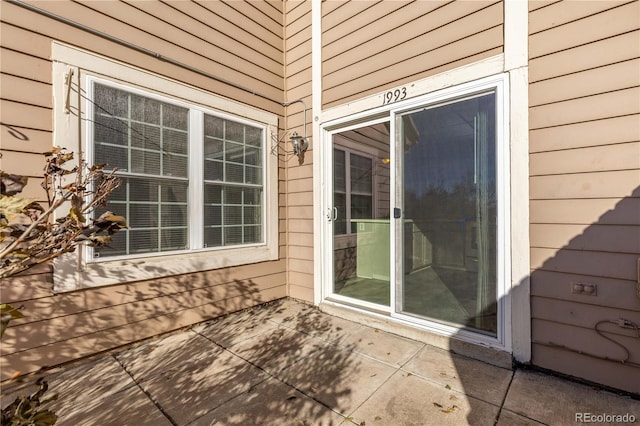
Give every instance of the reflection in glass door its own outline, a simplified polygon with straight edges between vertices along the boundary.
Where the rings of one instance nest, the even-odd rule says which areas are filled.
[[[333,201],[332,205],[333,241],[333,267],[334,271],[333,294],[355,299],[377,305],[390,306],[390,220],[389,213],[390,197],[389,122],[387,121],[333,134]]]
[[[398,277],[399,283],[396,309],[402,313],[421,318],[472,328],[493,336],[497,333],[496,286],[496,229],[497,207],[496,184],[496,134],[495,125],[496,97],[494,92],[408,112],[397,116],[400,140],[397,148],[399,177],[396,185],[403,200],[403,221],[398,253],[403,253],[402,274]]]

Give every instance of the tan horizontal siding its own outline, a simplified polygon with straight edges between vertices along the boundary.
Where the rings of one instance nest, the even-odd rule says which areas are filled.
[[[253,277],[247,281],[237,280],[233,282],[220,280],[218,285],[199,288],[177,288],[187,281],[199,283],[197,275],[184,279],[176,279],[173,286],[164,284],[164,295],[146,299],[136,300],[121,304],[113,304],[108,301],[99,299],[105,307],[89,311],[84,304],[65,304],[66,309],[56,306],[59,302],[53,298],[37,299],[33,307],[25,303],[22,311],[27,315],[24,320],[12,322],[11,333],[6,333],[3,339],[3,354],[7,355],[17,352],[30,350],[37,347],[49,345],[61,341],[90,334],[96,331],[134,323],[155,317],[170,314],[188,308],[195,308],[200,306],[243,296],[257,303],[262,302],[261,291],[279,286],[284,291],[284,272],[273,276]],[[22,336],[28,336],[28,340],[23,341]],[[90,298],[98,298],[92,294]],[[33,321],[25,323],[29,319]]]
[[[328,35],[324,37],[323,58],[323,70],[326,76],[353,64],[358,64],[369,69],[369,61],[377,61],[385,63],[393,63],[418,54],[428,46],[432,49],[449,43],[465,36],[479,32],[491,26],[492,22],[501,23],[501,3],[486,8],[486,2],[455,2],[445,7],[439,8],[445,2],[427,2],[406,8],[400,8],[401,3],[391,2],[382,2],[368,9],[383,8],[381,15],[385,18],[379,22],[370,22],[358,31],[337,38],[334,43],[328,40]],[[469,27],[462,31],[452,32],[452,28],[447,25],[452,22]],[[351,28],[350,21],[344,21],[347,28]],[[395,13],[390,12],[395,9]]]
[[[594,147],[604,145],[640,141],[640,128],[637,124],[640,120],[640,113],[617,117],[608,117],[598,120],[582,122],[547,128],[535,129],[530,131],[530,152],[534,153],[585,147]],[[531,165],[535,169],[536,165]]]
[[[577,20],[563,25],[555,26],[544,31],[529,36],[529,57],[534,58],[611,37],[638,29],[638,16],[640,5],[635,1],[618,7],[615,2],[602,2],[613,7],[609,9],[583,19]],[[581,9],[583,5],[579,3],[569,6],[575,9]],[[557,3],[548,7],[557,7],[562,3]],[[535,16],[530,16],[531,20],[535,20]]]
[[[632,281],[637,281],[637,262],[638,254],[633,254],[614,252],[602,252],[567,249],[552,249],[531,247],[531,266],[533,270],[540,270],[584,275]],[[567,283],[567,292],[570,292]]]
[[[640,29],[568,49],[529,60],[529,81],[534,82],[564,75],[570,74],[615,63],[634,59],[640,57]]]
[[[581,98],[562,101],[551,104],[530,107],[530,128],[535,129],[602,119],[619,116],[637,114],[640,109],[640,87],[634,87]]]
[[[323,51],[323,58],[331,59],[346,49],[351,49],[355,46],[371,41],[371,34],[382,34],[394,30],[397,26],[395,19],[409,21],[417,19],[446,3],[445,1],[421,2],[424,4],[412,4],[406,1],[380,2],[366,2],[352,1],[346,3],[345,7],[335,13],[325,16],[323,20],[323,35],[322,39]],[[404,9],[410,5],[411,9]]]
[[[601,251],[615,253],[634,253],[640,255],[640,227],[632,225],[600,225],[548,224],[532,224],[530,228],[530,239],[532,247],[554,248],[559,249],[568,244],[573,250]]]
[[[637,375],[637,368],[613,360],[624,360],[626,351],[596,334],[594,327],[602,320],[621,318],[640,323],[640,307],[636,296],[637,262],[640,251],[640,75],[639,1],[580,2],[562,1],[547,3],[529,13],[529,38],[530,168],[530,205],[532,361],[535,365],[621,389],[639,392],[638,380],[629,380],[630,375]],[[640,347],[631,330],[608,324],[602,324],[605,335],[624,345],[629,352],[629,361],[640,362]],[[574,283],[596,285],[596,295],[589,295],[571,292]],[[584,355],[579,352],[610,358],[606,361]],[[570,351],[549,344],[563,345],[574,350]]]
[[[532,224],[549,224],[553,223],[566,224],[580,224],[585,225],[596,223],[603,225],[640,225],[640,198],[632,198],[581,199],[564,199],[530,200],[530,219]]]
[[[132,42],[150,50],[194,66],[201,69],[210,69],[215,67],[216,73],[231,81],[247,86],[256,84],[255,79],[264,86],[261,90],[275,97],[279,96],[277,89],[282,89],[282,80],[281,75],[274,74],[255,64],[248,58],[239,57],[211,43],[197,38],[154,17],[124,3],[111,1],[109,2],[76,3],[70,2],[37,2],[39,7],[78,22],[83,22],[98,30]],[[48,35],[60,37],[59,34],[47,31]],[[255,53],[255,59],[265,58]]]
[[[541,8],[530,14],[529,34],[534,34],[545,30],[572,22],[596,14],[614,7],[620,6],[628,3],[632,3],[633,0],[608,0],[606,1],[585,1],[580,4],[580,7],[576,7],[569,2],[563,1],[557,3],[549,7]]]
[[[541,81],[531,84],[530,89],[531,95],[529,101],[531,106],[553,103],[558,101],[583,97],[628,88],[640,86],[640,59],[633,59],[604,66]]]
[[[633,142],[572,149],[534,153],[530,157],[531,163],[530,172],[531,176],[574,173],[625,170],[640,169],[640,142]]]
[[[29,72],[29,79],[38,82],[51,84],[52,80],[52,68],[50,60],[39,58],[20,52],[3,47],[0,50],[0,55],[3,59],[0,62],[0,72],[3,74],[17,76],[23,76],[26,68]],[[3,79],[0,79],[0,85],[4,85]]]
[[[640,188],[637,181],[640,177],[640,170],[627,170],[625,171],[597,172],[580,174],[573,174],[530,177],[530,196],[531,200],[542,199],[572,199],[595,198],[618,198],[631,196],[640,197]]]
[[[315,141],[311,140],[310,147],[305,156],[304,164],[300,165],[297,157],[286,153],[286,202],[287,274],[288,296],[313,303],[313,279],[300,280],[299,276],[305,276],[314,269],[314,247],[315,239],[313,233],[313,186],[312,171],[313,147]],[[310,138],[312,121],[311,110],[312,103],[311,68],[311,2],[284,1],[285,18],[285,82],[286,98],[289,102],[302,99],[307,108],[307,116],[303,115],[304,107],[297,101],[286,108],[286,138],[294,131],[301,135],[306,134]],[[284,150],[290,151],[291,147],[286,139]]]
[[[0,102],[0,119],[2,123],[7,125],[51,132],[53,130],[52,119],[52,110],[48,108],[29,105],[2,99]]]
[[[534,344],[532,350],[533,358],[537,360],[536,364],[542,367],[557,371],[561,371],[565,374],[594,382],[603,384],[630,392],[639,393],[640,389],[637,378],[637,368],[629,365],[596,359],[564,350],[555,348],[550,348],[545,346]],[[592,333],[588,332],[586,333],[577,335],[576,338],[593,339]],[[559,342],[562,343],[569,345],[567,342]]]
[[[351,20],[356,20],[356,15],[327,30],[323,24],[323,105],[327,107],[382,90],[383,88],[401,84],[460,66],[465,59],[467,63],[501,52],[503,41],[502,25],[503,15],[501,2],[454,2],[446,4],[427,2],[417,2],[406,5],[402,3],[382,2],[377,4],[367,3],[359,5],[362,13],[370,13],[369,8],[401,8],[395,13],[381,14],[380,19],[345,35],[340,31],[336,37],[331,32],[350,27]],[[340,12],[329,14],[325,20],[339,20],[344,18]]]
[[[533,276],[531,291],[531,295],[536,298],[533,306],[539,302],[543,303],[548,299],[552,299],[591,305],[615,308],[632,311],[637,309],[637,300],[633,281],[624,280],[579,274],[550,271],[536,270]],[[572,283],[597,284],[597,296],[590,296],[570,293]],[[533,309],[543,309],[543,307],[536,307]]]
[[[10,125],[7,123],[0,126],[0,139],[2,144],[1,148],[6,150],[21,151],[39,153],[47,151],[51,149],[52,142],[52,135],[50,131],[32,129]]]
[[[250,47],[258,54],[263,54],[277,62],[282,63],[282,42],[276,37],[262,28],[254,25],[242,25],[246,20],[230,20],[226,17],[228,12],[235,13],[223,7],[215,8],[206,8],[207,3],[187,2],[172,2],[168,4],[173,8],[185,14],[191,18],[198,20],[215,31],[213,34],[221,33],[228,37],[232,35],[234,40],[238,43]],[[168,15],[173,17],[174,13],[168,12]],[[138,7],[140,2],[135,2]]]
[[[347,81],[342,85],[322,92],[330,102],[325,104],[327,108],[378,92],[390,87],[398,86],[404,84],[409,84],[413,81],[453,69],[500,54],[502,50],[502,46],[496,46],[461,59],[457,53],[461,50],[473,50],[477,48],[483,48],[488,44],[498,43],[502,33],[502,27],[495,27],[480,34],[455,42],[450,46],[445,46],[411,59],[407,64],[407,69],[401,64],[395,64],[386,69],[376,71],[370,75],[364,75],[352,81]],[[406,75],[406,71],[413,67],[418,67],[415,74]],[[388,77],[399,74],[404,77],[389,82]],[[445,63],[434,68],[424,68],[441,61]],[[370,82],[369,77],[375,78]]]
[[[34,371],[45,366],[51,366],[98,353],[115,349],[131,342],[146,339],[168,331],[176,330],[234,311],[252,306],[257,301],[242,295],[234,298],[186,308],[181,310],[150,318],[134,323],[95,332],[84,336],[76,337],[49,345],[40,347],[27,352],[19,352],[0,358],[1,379],[7,379],[16,371],[25,372]],[[260,300],[268,301],[283,297],[284,286],[264,290],[260,295]]]
[[[195,3],[187,2],[174,2],[167,4],[156,2],[133,2],[130,6],[141,10],[159,20],[153,24],[169,26],[162,31],[163,37],[171,40],[175,43],[182,44],[177,40],[184,39],[184,45],[194,50],[220,60],[227,57],[232,65],[236,63],[240,68],[245,61],[249,61],[269,72],[282,78],[283,69],[281,49],[277,49],[259,40],[247,39],[247,34],[243,33],[244,37],[237,35],[239,28],[235,32],[227,33],[220,30],[224,20],[218,16],[204,9]],[[274,10],[271,6],[267,6],[266,10]],[[172,37],[173,33],[177,37]],[[215,42],[218,46],[211,43]]]
[[[277,113],[282,113],[278,104],[203,76],[187,71],[183,68],[161,61],[154,57],[135,52],[123,46],[57,22],[14,5],[3,3],[3,20],[28,31],[37,32],[45,37],[47,51],[45,57],[50,57],[51,40],[54,39],[105,55],[115,59],[192,85],[214,93],[229,97],[244,103]],[[131,37],[130,41],[166,56],[204,70],[213,69],[216,76],[243,86],[251,88],[274,99],[282,99],[282,89],[264,83],[255,76],[224,66],[217,66],[214,61],[193,53],[167,42],[163,42],[156,37],[79,5],[74,8],[72,3],[62,2],[47,2],[41,4],[53,8],[70,9],[69,13],[89,26],[125,39]],[[87,12],[80,14],[77,7]]]
[[[2,99],[8,100],[25,104],[33,105],[45,108],[52,108],[53,104],[52,93],[52,85],[49,83],[44,83],[8,74],[0,74],[0,87],[2,90]]]
[[[537,303],[532,303],[532,314],[535,318],[546,321],[554,322],[576,327],[580,327],[591,329],[599,322],[603,319],[611,319],[624,318],[637,324],[640,324],[640,313],[637,309],[629,310],[621,309],[618,307],[609,307],[587,303],[589,298],[593,298],[595,296],[582,296],[584,303],[575,303],[572,301],[567,301],[555,299],[546,299]],[[606,329],[608,334],[618,337],[635,337],[633,331],[614,325],[609,325],[605,326],[601,324],[602,329]],[[632,353],[637,360],[640,361],[640,353]]]

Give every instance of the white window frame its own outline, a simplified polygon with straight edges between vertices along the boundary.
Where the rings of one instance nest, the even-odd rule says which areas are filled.
[[[190,129],[201,129],[204,113],[263,128],[263,168],[262,243],[232,246],[202,248],[202,214],[195,213],[203,209],[203,196],[197,192],[198,185],[189,185],[189,249],[169,252],[159,252],[94,259],[90,247],[59,257],[54,266],[54,291],[59,292],[222,268],[278,259],[278,160],[269,143],[271,135],[277,133],[277,115],[218,96],[197,88],[126,65],[76,48],[54,42],[52,47],[54,104],[54,144],[77,153],[82,152],[88,161],[92,162],[91,111],[87,109],[87,90],[94,81],[189,108]],[[202,130],[190,132],[189,155],[190,161],[203,161]],[[189,179],[203,180],[201,167],[191,167]],[[67,90],[66,80],[71,82],[71,90]],[[57,213],[66,214],[65,209]]]

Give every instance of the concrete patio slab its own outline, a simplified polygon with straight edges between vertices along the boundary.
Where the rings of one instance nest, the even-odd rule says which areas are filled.
[[[640,401],[618,395],[583,384],[573,382],[536,371],[524,370],[517,370],[507,395],[504,408],[510,411],[544,424],[555,425],[565,425],[577,423],[593,423],[585,420],[587,415],[635,416],[636,422],[640,422]],[[615,423],[609,421],[595,423]]]
[[[219,320],[210,322],[203,326],[194,328],[193,331],[209,339],[222,347],[227,348],[241,342],[263,334],[281,327],[278,323],[270,320],[268,316],[263,313],[256,311],[256,315],[251,315],[247,312],[255,312],[253,310],[239,314],[227,316]]]
[[[344,418],[300,392],[276,379],[270,379],[229,401],[222,406],[189,424],[189,426],[204,426],[217,424],[236,425],[337,425],[344,421]]]
[[[136,346],[117,355],[116,359],[123,365],[128,372],[135,376],[139,382],[159,373],[187,363],[196,363],[207,360],[217,359],[225,353],[224,349],[202,336],[191,331],[187,331],[182,333],[170,335],[165,337],[150,341],[142,345]]]
[[[499,406],[506,396],[513,373],[513,371],[491,365],[430,346],[426,346],[402,368],[407,371],[443,386],[447,386],[454,390]]]
[[[403,365],[425,346],[423,343],[408,339],[386,332],[372,328],[366,327],[359,332],[348,336],[343,340],[343,344],[347,344],[352,343],[353,349],[357,352],[393,366],[398,367]]]
[[[361,406],[351,415],[354,423],[370,425],[435,425],[439,426],[450,425],[493,425],[498,415],[499,407],[443,387],[406,372],[398,371],[385,383]]]
[[[51,410],[59,416],[56,426],[80,426],[131,425],[145,425],[170,426],[171,423],[146,395],[136,386],[111,394],[107,397],[91,401],[86,400],[82,401],[61,398],[57,404],[52,405]]]
[[[515,372],[344,319],[337,318],[291,300],[284,300],[237,313],[182,331],[122,349],[120,353],[107,355],[42,373],[50,385],[46,395],[58,393],[60,398],[49,406],[59,417],[58,425],[126,426],[131,425],[346,425],[489,425],[508,426],[569,425],[589,421],[586,416],[634,416],[637,424],[640,420],[640,400],[634,399],[535,371],[519,369]],[[2,388],[1,403],[4,408],[18,396],[34,392],[35,376]]]
[[[186,424],[204,415],[269,378],[269,376],[261,370],[235,356],[231,356],[227,353],[224,360],[215,359],[196,363],[187,363],[183,365],[161,373],[139,384],[156,404],[162,407],[163,411],[177,424]]]
[[[303,358],[308,356],[319,349],[324,343],[305,334],[299,333],[286,328],[277,328],[258,336],[241,342],[228,348],[229,351],[267,372],[274,374],[294,364]]]
[[[357,408],[395,372],[396,368],[364,356],[352,351],[339,348],[328,344],[296,364],[281,372],[279,376],[284,382],[292,386],[338,413],[347,416]]]

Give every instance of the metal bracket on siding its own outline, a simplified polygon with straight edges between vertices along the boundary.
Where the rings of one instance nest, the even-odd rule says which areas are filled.
[[[65,80],[66,92],[64,106],[65,113],[68,114],[70,113],[70,98],[72,79],[74,73],[74,69],[69,69],[69,71],[65,76]]]

